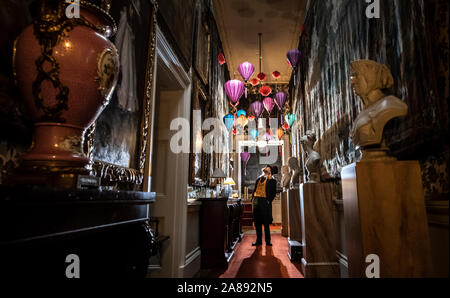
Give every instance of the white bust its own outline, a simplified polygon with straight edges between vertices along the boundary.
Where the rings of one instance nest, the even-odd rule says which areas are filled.
[[[283,166],[281,171],[282,175],[281,183],[284,190],[289,189],[291,179],[291,175],[289,167],[289,166],[284,165],[286,166]]]
[[[305,166],[307,170],[308,174],[307,181],[309,183],[319,183],[321,180],[320,176],[321,166],[321,160],[320,156],[317,152],[312,149],[316,141],[316,136],[315,132],[311,131],[307,131],[305,135],[300,140],[303,148],[307,155],[305,162]]]
[[[390,88],[394,82],[391,72],[388,67],[371,60],[359,60],[351,63],[351,71],[352,73],[351,82],[354,92],[363,100],[364,106],[364,110],[359,114],[354,123],[351,133],[351,137],[352,141],[357,148],[361,148],[363,152],[368,148],[379,148],[387,151],[387,148],[383,148],[384,144],[383,133],[385,125],[391,120],[398,117],[406,116],[408,112],[408,106],[400,99],[394,96],[386,96],[382,91],[382,89]]]
[[[291,189],[298,189],[299,187],[300,181],[300,177],[301,171],[297,158],[293,157],[291,157],[288,161],[288,163],[291,175],[290,188]]]

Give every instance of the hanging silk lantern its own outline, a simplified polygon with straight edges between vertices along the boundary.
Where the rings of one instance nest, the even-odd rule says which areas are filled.
[[[296,84],[296,72],[298,64],[300,60],[301,53],[299,50],[295,49],[290,51],[287,53],[287,58],[290,64],[294,70],[294,87]]]
[[[272,92],[272,89],[268,86],[262,86],[259,91],[260,94],[265,97],[269,96]]]
[[[238,69],[238,70],[246,84],[253,74],[255,70],[254,65],[249,62],[245,62],[241,64],[240,65]],[[247,88],[245,88],[245,98],[247,98]]]
[[[263,137],[264,142],[265,141],[268,142],[273,139],[272,138],[272,137],[270,133],[266,133]]]
[[[222,65],[226,63],[226,60],[223,53],[220,53],[218,56],[218,61],[220,65]]]
[[[276,80],[280,78],[281,74],[279,71],[274,71],[272,74],[273,78]]]
[[[284,92],[278,92],[275,96],[275,102],[279,110],[281,111],[285,104],[287,100],[287,94]]]
[[[243,115],[243,116],[247,116],[247,115],[246,111],[242,110],[240,110],[237,112],[237,116],[238,118]]]
[[[258,130],[256,129],[254,129],[250,131],[250,135],[254,141],[255,140],[258,138],[259,134]]]
[[[253,86],[257,86],[259,84],[259,80],[256,78],[252,78],[254,79],[250,80],[250,84]]]
[[[282,127],[285,131],[289,130],[289,128],[290,128],[288,123],[284,123]]]
[[[294,114],[287,114],[285,117],[285,119],[287,123],[290,126],[288,127],[292,127],[292,126],[294,123],[296,118]]]
[[[264,110],[264,106],[261,102],[257,101],[254,101],[250,106],[250,113],[257,118],[259,118],[263,112]]]
[[[226,83],[225,84],[225,90],[228,97],[232,106],[236,108],[239,104],[239,101],[242,96],[244,92],[244,87],[245,89],[244,83],[239,80],[231,80]]]
[[[284,135],[285,134],[283,129],[282,128],[278,128],[277,132],[277,136],[280,141]]]
[[[236,120],[236,122],[237,124],[244,128],[248,123],[248,120],[246,116],[242,115]]]
[[[247,118],[249,121],[250,122],[254,121],[255,120],[255,116],[251,115],[250,114]]]
[[[267,76],[265,73],[262,72],[257,75],[258,80],[262,82],[266,80]]]
[[[237,129],[235,127],[232,132],[235,137],[238,133]]]
[[[274,101],[271,97],[267,97],[263,100],[263,104],[265,108],[269,115],[270,115],[270,114],[275,106],[275,102]]]
[[[230,114],[229,114],[225,116],[224,115],[223,121],[228,131],[230,131],[234,124],[234,116]]]
[[[244,165],[245,176],[247,176],[247,172],[246,167],[249,160],[250,160],[251,154],[247,152],[242,152],[241,155],[241,160],[243,161]]]

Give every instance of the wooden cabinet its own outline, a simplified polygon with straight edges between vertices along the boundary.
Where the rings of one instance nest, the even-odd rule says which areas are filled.
[[[150,254],[155,248],[155,239],[148,225],[148,215],[149,205],[154,202],[155,194],[129,191],[67,190],[39,187],[0,187],[0,276],[17,277],[29,277],[30,270],[34,270],[39,277],[66,278],[66,256],[75,255],[79,257],[81,278],[142,278],[146,276]]]
[[[200,232],[201,254],[201,264],[202,269],[222,268],[227,266],[233,255],[236,244],[242,240],[242,232],[241,219],[243,211],[241,200],[229,200],[225,198],[207,198],[199,200],[202,202],[200,216]]]

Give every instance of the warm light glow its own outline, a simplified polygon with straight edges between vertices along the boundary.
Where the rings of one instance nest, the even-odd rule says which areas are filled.
[[[70,41],[66,41],[64,42],[64,46],[66,49],[70,49],[72,46],[71,42]]]
[[[236,185],[235,180],[234,182],[233,178],[229,177],[225,180],[224,184],[226,185],[230,185],[232,186]]]

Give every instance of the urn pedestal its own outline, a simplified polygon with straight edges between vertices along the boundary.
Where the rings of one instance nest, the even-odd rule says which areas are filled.
[[[340,277],[340,272],[336,254],[336,240],[333,211],[331,185],[327,183],[305,183],[300,186],[301,219],[303,251],[302,258],[301,271],[305,278],[336,278]]]
[[[360,162],[344,167],[341,173],[344,204],[345,224],[347,244],[349,278],[367,278],[366,271],[371,263],[366,263],[366,258],[371,255],[376,255],[379,260],[380,278],[409,278],[428,277],[431,271],[431,252],[420,166],[417,161],[401,161],[390,160],[386,161],[370,161]]]

